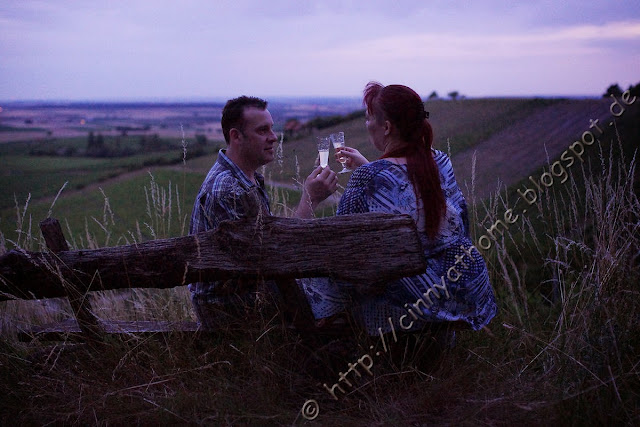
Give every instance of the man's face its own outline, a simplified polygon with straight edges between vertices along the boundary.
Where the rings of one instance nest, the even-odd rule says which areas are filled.
[[[244,109],[244,117],[245,121],[244,126],[240,133],[239,138],[241,155],[245,161],[256,169],[274,160],[275,143],[277,142],[277,137],[273,130],[273,120],[268,110],[263,110],[252,107]]]

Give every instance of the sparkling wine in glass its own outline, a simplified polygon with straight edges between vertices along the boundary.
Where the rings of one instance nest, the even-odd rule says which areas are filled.
[[[323,169],[328,166],[328,160],[330,144],[330,137],[317,137],[317,148],[319,153],[320,161],[320,165]]]
[[[344,132],[338,132],[330,135],[331,140],[334,148],[335,149],[341,148],[345,146],[344,139]],[[342,165],[343,169],[337,173],[345,173],[352,171],[346,167],[346,158],[343,156],[339,156],[338,159]]]

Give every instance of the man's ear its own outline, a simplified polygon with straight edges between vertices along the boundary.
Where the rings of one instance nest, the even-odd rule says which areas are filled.
[[[230,142],[232,141],[236,141],[240,138],[242,134],[241,131],[236,128],[231,128],[229,132]]]

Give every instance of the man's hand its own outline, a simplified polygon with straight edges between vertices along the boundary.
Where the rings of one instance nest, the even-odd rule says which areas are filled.
[[[314,210],[318,204],[327,198],[336,191],[338,182],[337,175],[329,167],[323,168],[317,166],[305,180],[303,194],[299,205],[294,215],[299,218],[312,218]]]
[[[327,167],[323,168],[317,166],[306,179],[304,185],[304,191],[308,194],[312,204],[316,207],[318,203],[324,200],[336,191],[338,182],[337,174]]]

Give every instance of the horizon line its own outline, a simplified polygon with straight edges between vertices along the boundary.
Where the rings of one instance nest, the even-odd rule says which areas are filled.
[[[42,99],[0,99],[0,103],[5,105],[10,104],[204,104],[223,103],[232,98],[220,97],[212,97],[208,98],[198,97],[142,97],[138,98],[96,98],[92,99],[88,98],[66,99],[62,98]],[[555,98],[584,99],[602,98],[604,94],[542,94],[520,95],[495,95],[469,96],[461,93],[456,100],[467,99],[501,99],[538,98],[551,99]],[[361,101],[362,96],[330,96],[308,95],[275,95],[277,96],[261,97],[270,102],[298,100],[303,100]],[[435,100],[453,100],[448,96],[438,96]],[[423,97],[423,101],[429,101],[428,97]]]

